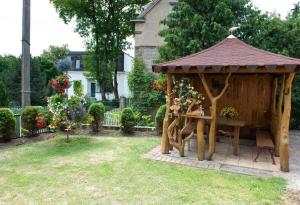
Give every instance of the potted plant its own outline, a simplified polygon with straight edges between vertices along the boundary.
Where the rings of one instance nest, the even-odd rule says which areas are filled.
[[[221,109],[220,116],[225,118],[228,119],[237,119],[237,118],[239,114],[237,110],[233,107],[227,106],[229,107],[225,107]]]

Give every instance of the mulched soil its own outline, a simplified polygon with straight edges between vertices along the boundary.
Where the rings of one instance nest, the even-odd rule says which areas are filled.
[[[29,143],[33,143],[35,142],[47,140],[51,138],[53,138],[57,135],[54,133],[42,133],[44,134],[39,134],[39,135],[34,137],[28,138],[25,137],[21,138],[14,139],[7,143],[0,143],[0,148],[4,148],[9,147],[21,145]]]

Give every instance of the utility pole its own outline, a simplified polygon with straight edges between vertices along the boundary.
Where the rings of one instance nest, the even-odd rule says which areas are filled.
[[[23,8],[22,29],[22,107],[28,106],[31,105],[30,92],[31,94],[30,87],[30,62],[31,58],[30,51],[30,6],[31,0],[23,0]]]

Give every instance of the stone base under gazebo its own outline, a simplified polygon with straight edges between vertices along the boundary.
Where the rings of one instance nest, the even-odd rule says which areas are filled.
[[[256,148],[254,140],[241,140],[240,145],[241,148],[239,156],[232,155],[232,149],[227,139],[222,138],[221,141],[216,144],[216,151],[213,157],[213,161],[199,161],[197,157],[196,141],[194,138],[191,142],[191,149],[189,152],[186,145],[185,157],[180,157],[178,150],[174,149],[168,154],[161,154],[159,145],[144,155],[144,158],[160,161],[172,163],[204,169],[218,170],[246,175],[250,175],[262,177],[283,177],[288,180],[288,184],[290,188],[300,191],[300,152],[299,148],[300,144],[300,132],[293,131],[290,133],[291,143],[291,148],[290,173],[285,173],[280,171],[279,157],[275,157],[276,165],[273,165],[269,152],[263,152],[256,162],[252,162],[256,155]]]

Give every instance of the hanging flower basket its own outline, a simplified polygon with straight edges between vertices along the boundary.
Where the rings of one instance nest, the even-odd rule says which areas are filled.
[[[65,94],[65,90],[69,88],[71,85],[69,78],[69,76],[65,74],[58,76],[51,80],[50,83],[51,87],[53,87],[59,95]]]

